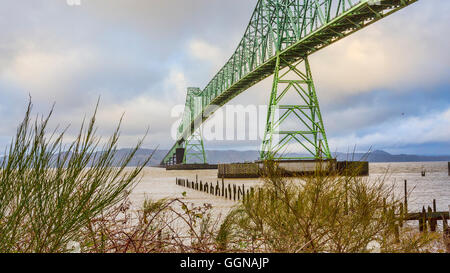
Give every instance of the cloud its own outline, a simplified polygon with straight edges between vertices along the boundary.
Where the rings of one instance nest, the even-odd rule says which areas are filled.
[[[450,53],[442,49],[450,47],[450,36],[441,34],[448,32],[449,23],[444,23],[444,18],[450,11],[450,4],[446,1],[434,1],[440,3],[432,3],[425,1],[420,1],[322,50],[311,57],[311,64],[318,91],[324,94],[323,99],[328,103],[334,100],[341,100],[349,96],[381,89],[388,89],[394,92],[401,92],[419,86],[424,87],[441,83],[450,83]],[[439,6],[439,11],[435,8]]]
[[[162,93],[166,96],[164,96],[168,101],[172,101],[178,103],[184,104],[186,100],[186,96],[188,83],[185,74],[178,68],[172,67],[169,72],[168,76],[164,79],[163,84],[164,88]]]
[[[101,96],[99,115],[100,134],[109,135],[123,112],[125,117],[122,133],[124,147],[134,144],[150,125],[149,145],[158,144],[167,149],[173,142],[169,135],[174,119],[170,115],[172,107],[184,104],[187,86],[204,87],[232,54],[243,34],[256,1],[231,0],[227,1],[199,0],[195,1],[85,0],[80,7],[70,7],[63,1],[35,1],[31,2],[13,1],[0,11],[0,26],[3,30],[0,39],[0,93],[4,99],[0,103],[0,112],[4,117],[1,130],[0,141],[13,134],[21,115],[29,93],[33,96],[37,112],[45,113],[56,100],[56,110],[53,124],[70,125],[75,129],[83,117],[91,113],[98,97]],[[417,143],[415,135],[401,126],[400,112],[407,112],[408,124],[422,130],[430,130],[434,133],[428,138],[420,134],[422,141],[434,141],[445,138],[444,130],[438,131],[412,124],[413,117],[437,127],[437,120],[446,124],[443,114],[450,106],[448,94],[450,73],[449,40],[448,36],[450,4],[447,0],[421,1],[311,56],[311,66],[329,138],[339,147],[354,142],[378,145],[395,145],[383,137],[387,127],[398,133],[390,139],[400,139],[406,143]],[[231,104],[268,104],[272,82],[270,77],[234,99]],[[227,143],[227,147],[245,145],[250,142]],[[206,144],[210,149],[224,144],[211,142]],[[396,95],[381,97],[380,92]],[[443,90],[436,93],[437,86]]]
[[[344,150],[355,145],[363,149],[367,149],[372,146],[376,148],[384,148],[400,146],[407,144],[420,144],[438,142],[447,142],[450,138],[450,107],[444,111],[420,117],[412,117],[405,119],[392,122],[377,124],[379,125],[373,127],[371,132],[358,137],[355,133],[340,137],[329,138],[330,146],[338,150]]]
[[[209,63],[213,66],[213,69],[217,71],[219,69],[224,65],[226,61],[226,57],[221,49],[213,45],[201,40],[191,40],[189,44],[189,52],[191,56],[200,61],[205,61]]]
[[[32,93],[33,97],[39,100],[54,100],[61,101],[65,100],[70,90],[69,86],[77,85],[76,80],[81,72],[89,68],[88,63],[93,61],[96,55],[89,51],[78,48],[61,52],[45,52],[33,50],[26,50],[15,56],[15,57],[4,70],[2,74],[4,80],[8,81],[15,85],[21,87],[26,92]]]

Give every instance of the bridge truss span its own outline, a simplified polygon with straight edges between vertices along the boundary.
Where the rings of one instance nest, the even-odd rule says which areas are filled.
[[[163,165],[172,162],[177,148],[184,147],[186,141],[217,108],[224,105],[232,99],[252,86],[278,71],[303,60],[307,62],[307,57],[317,51],[417,1],[418,0],[258,0],[257,4],[245,33],[234,53],[202,91],[198,90],[196,95],[200,101],[193,110],[187,106],[179,128],[176,142],[161,163]],[[311,158],[330,157],[323,124],[317,127],[323,136],[313,146]],[[271,152],[263,151],[265,146],[264,141],[261,156],[270,155]],[[188,91],[187,102],[192,99]],[[320,111],[315,113],[321,118]],[[266,135],[265,140],[270,139]]]

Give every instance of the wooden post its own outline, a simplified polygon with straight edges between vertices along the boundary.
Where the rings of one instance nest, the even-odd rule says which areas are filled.
[[[232,191],[231,190],[231,186],[232,185],[228,184],[228,192],[229,198],[231,201],[232,198],[231,193]]]
[[[431,217],[433,217],[432,211],[433,212],[432,208],[429,205],[428,208],[428,222],[430,227],[430,231],[433,232],[437,231],[436,230],[437,222],[438,221]]]
[[[157,234],[157,245],[160,250],[162,247],[162,230],[159,230]]]
[[[403,222],[405,218],[404,212],[403,205],[404,204],[400,203],[399,212],[400,217],[398,223],[399,221],[399,227],[402,228],[403,226]]]
[[[227,193],[227,189],[225,189],[225,194],[224,196],[227,200],[228,198]]]
[[[196,174],[196,182],[198,182],[198,174]]]
[[[433,199],[433,212],[437,212],[436,199]]]
[[[446,247],[446,252],[449,253],[450,253],[450,229],[448,225],[447,219],[445,218],[443,218],[443,235],[444,243]],[[450,205],[448,206],[449,212],[450,215]]]
[[[243,183],[242,188],[242,200],[245,201],[245,186]]]
[[[404,204],[405,216],[408,212],[408,199],[407,201],[408,196],[407,189],[407,180],[405,180],[404,183]]]
[[[225,188],[224,183],[224,179],[222,176],[222,197],[224,197],[224,192]]]
[[[394,230],[395,242],[398,243],[400,242],[400,234],[399,225],[397,224],[394,225]]]
[[[419,220],[419,231],[422,232],[426,231],[426,212],[425,207],[423,207],[421,216]]]

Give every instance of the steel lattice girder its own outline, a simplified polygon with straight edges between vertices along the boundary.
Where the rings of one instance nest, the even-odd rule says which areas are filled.
[[[331,154],[329,149],[313,79],[308,59],[307,57],[296,63],[292,64],[288,63],[280,57],[277,57],[272,90],[268,110],[265,134],[261,149],[260,158],[264,160],[290,160],[294,159],[298,160],[309,159],[331,159]],[[309,152],[310,156],[288,156],[288,147],[294,143],[299,145]],[[282,130],[281,126],[288,121],[290,117],[294,119],[297,130]],[[290,105],[282,104],[285,98],[289,93],[293,93],[297,99],[295,105],[289,104]],[[273,140],[274,135],[278,136],[281,139],[275,144]],[[279,68],[285,65],[287,66],[284,71]],[[279,110],[280,116],[275,116],[277,110]],[[303,72],[300,66],[304,66]]]
[[[222,68],[212,79],[201,93],[202,103],[200,109],[195,109],[197,114],[192,120],[184,119],[180,125],[178,139],[161,164],[165,164],[171,158],[177,146],[181,146],[184,142],[213,112],[217,106],[222,106],[236,96],[262,80],[273,74],[276,66],[277,56],[281,57],[288,63],[293,63],[405,7],[418,0],[258,0],[257,4],[245,33],[235,52]]]
[[[188,138],[185,143],[185,149],[183,161],[183,164],[194,164],[198,163],[205,164],[207,163],[205,150],[204,149],[204,145],[200,128],[190,136]]]

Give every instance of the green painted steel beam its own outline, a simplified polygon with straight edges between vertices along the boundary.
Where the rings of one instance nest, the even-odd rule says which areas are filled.
[[[170,161],[177,147],[182,147],[184,143],[202,123],[206,121],[217,106],[222,106],[241,93],[274,73],[278,56],[288,63],[295,63],[339,40],[417,1],[418,0],[258,0],[257,4],[245,33],[235,52],[202,91],[197,90],[197,96],[201,98],[201,105],[187,110],[191,114],[185,114],[178,130],[177,141],[160,164],[165,164]],[[188,93],[187,104],[190,98]]]

